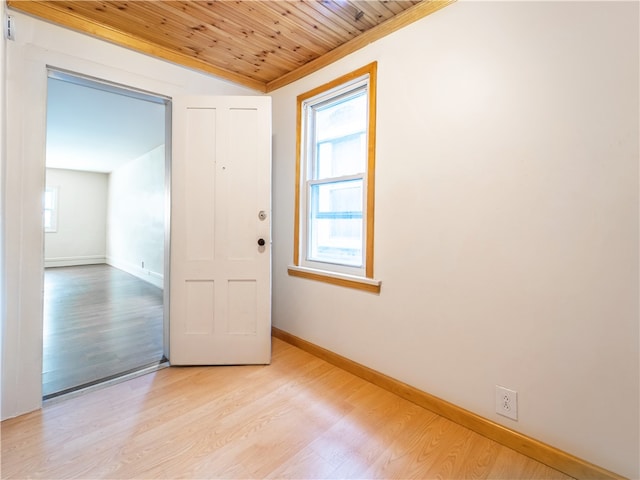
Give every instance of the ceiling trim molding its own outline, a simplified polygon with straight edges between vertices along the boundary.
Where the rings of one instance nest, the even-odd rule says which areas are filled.
[[[89,22],[73,12],[58,7],[50,3],[45,4],[35,1],[13,0],[7,0],[8,7],[50,22],[84,33],[120,46],[183,66],[206,72],[221,78],[253,89],[265,93],[266,89],[266,83],[212,65],[171,49],[147,41],[125,32],[97,22]]]
[[[368,30],[360,35],[296,69],[266,84],[266,92],[270,92],[289,84],[317,71],[354,52],[386,36],[455,2],[457,0],[426,0],[413,6],[375,27]]]
[[[36,0],[7,0],[8,7],[32,16],[78,31],[123,47],[186,67],[201,71],[231,82],[265,93],[269,93],[319,70],[344,57],[390,34],[455,2],[457,0],[425,0],[417,4],[323,55],[280,77],[269,82],[260,81],[232,71],[217,67],[180,52],[170,49],[101,23],[88,21],[81,16],[64,8],[56,6],[55,2],[43,3]]]

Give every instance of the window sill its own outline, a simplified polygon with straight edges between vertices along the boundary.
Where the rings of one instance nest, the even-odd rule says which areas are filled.
[[[367,291],[373,293],[380,293],[381,285],[381,281],[373,279],[338,273],[298,266],[290,265],[288,268],[288,275],[324,282],[335,285]]]

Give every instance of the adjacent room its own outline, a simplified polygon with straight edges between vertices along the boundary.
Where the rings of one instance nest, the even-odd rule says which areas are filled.
[[[164,360],[164,310],[165,206],[168,193],[165,182],[165,100],[57,71],[50,71],[47,82],[47,137],[44,215],[43,397],[47,399],[158,365]]]

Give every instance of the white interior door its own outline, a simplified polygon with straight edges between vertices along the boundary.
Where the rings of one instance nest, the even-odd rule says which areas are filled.
[[[185,97],[172,99],[173,119],[170,290],[170,364],[175,365],[269,364],[271,353],[270,281],[271,273],[271,97],[251,97]]]

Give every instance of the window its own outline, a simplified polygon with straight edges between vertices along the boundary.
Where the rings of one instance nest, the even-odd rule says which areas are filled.
[[[57,232],[57,221],[58,211],[57,207],[58,203],[58,187],[46,187],[44,195],[44,209],[43,213],[44,217],[44,232]]]
[[[376,62],[298,97],[296,214],[294,232],[294,265],[289,267],[289,274],[370,291],[379,292],[380,282],[373,279],[373,238],[374,202]]]

